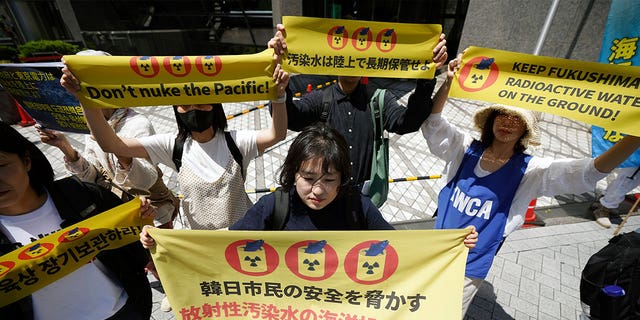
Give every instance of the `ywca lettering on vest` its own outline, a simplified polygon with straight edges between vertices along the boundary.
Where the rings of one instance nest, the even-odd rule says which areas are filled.
[[[452,206],[462,213],[474,217],[479,217],[488,220],[490,216],[492,209],[493,201],[489,200],[484,202],[478,198],[472,198],[464,193],[456,186],[450,199]]]

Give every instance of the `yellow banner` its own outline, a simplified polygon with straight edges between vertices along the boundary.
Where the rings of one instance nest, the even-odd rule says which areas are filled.
[[[435,71],[432,51],[437,44],[442,30],[441,25],[413,24],[316,18],[286,16],[282,18],[286,29],[286,38],[288,53],[284,61],[285,69],[293,73],[351,76],[360,76],[402,78],[433,78]]]
[[[129,202],[104,212],[81,222],[58,231],[0,257],[0,307],[4,306],[23,298],[72,272],[93,260],[100,251],[115,249],[138,240],[142,225],[151,224],[153,220],[143,220],[139,217],[140,199],[134,199]]]
[[[110,108],[162,105],[222,103],[276,99],[277,89],[272,77],[274,69],[272,62],[273,49],[269,49],[257,54],[228,56],[86,56],[69,55],[63,57],[72,72],[80,79],[82,88],[79,94],[79,100],[84,105]]]
[[[461,243],[468,230],[362,231],[357,232],[317,231],[294,232],[169,230],[156,228],[149,231],[157,244],[151,252],[165,290],[177,319],[366,319],[460,319],[464,272],[468,249]]]
[[[640,135],[640,90],[640,68],[636,67],[597,63],[546,57],[475,47],[469,47],[462,58],[462,64],[455,77],[450,93],[451,97],[465,98],[520,107],[532,110],[560,115],[571,119],[638,136]]]

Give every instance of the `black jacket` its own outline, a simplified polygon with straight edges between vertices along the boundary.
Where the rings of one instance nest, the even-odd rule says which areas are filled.
[[[67,227],[112,208],[122,203],[119,198],[108,190],[91,183],[81,181],[74,177],[70,177],[53,182],[53,186],[47,188],[60,215],[63,220],[61,228]],[[129,297],[129,302],[133,304],[145,318],[150,318],[152,302],[150,286],[144,269],[148,261],[148,253],[142,247],[138,240],[132,243],[117,249],[102,251],[97,257],[111,272],[124,287]],[[33,319],[32,298],[29,296],[0,309],[0,314],[3,319]],[[0,233],[0,256],[19,248],[19,244],[11,243],[5,234]]]
[[[335,84],[323,90],[331,90],[335,102],[330,106],[327,124],[341,133],[349,145],[350,151],[352,183],[358,186],[370,178],[371,166],[373,154],[374,136],[373,125],[369,103],[375,89],[361,84],[357,86],[353,93],[347,95]],[[431,95],[435,85],[435,80],[418,79],[416,83],[416,89],[410,96],[406,107],[398,104],[397,99],[389,90],[386,91],[383,112],[383,121],[384,129],[391,133],[404,134],[417,131],[421,125],[431,113],[432,105]],[[287,97],[286,104],[288,119],[288,130],[299,131],[321,120],[321,114],[323,107],[323,91],[315,90],[294,102],[292,92],[287,87]]]

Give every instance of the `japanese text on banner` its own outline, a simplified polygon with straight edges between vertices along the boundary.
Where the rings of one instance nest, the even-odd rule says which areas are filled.
[[[177,319],[262,319],[261,312],[267,312],[274,319],[289,319],[291,315],[297,315],[298,319],[455,319],[461,317],[462,290],[465,266],[468,250],[461,241],[469,231],[461,230],[360,231],[355,239],[352,232],[336,231],[276,232],[240,231],[170,230],[157,228],[149,230],[157,245],[150,251]]]
[[[295,73],[331,75],[384,77],[397,78],[433,78],[435,73],[432,52],[438,42],[442,30],[440,25],[389,23],[382,22],[284,16],[283,20],[286,30],[286,39],[288,52],[283,63],[286,70]]]

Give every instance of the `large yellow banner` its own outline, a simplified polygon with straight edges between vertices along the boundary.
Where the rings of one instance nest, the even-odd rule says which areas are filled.
[[[52,283],[93,260],[98,253],[103,250],[115,249],[138,240],[142,225],[152,224],[152,219],[144,220],[139,217],[140,199],[134,199],[129,202],[104,212],[81,222],[58,231],[0,257],[0,307],[10,304]]]
[[[402,78],[433,78],[435,71],[432,51],[438,42],[442,29],[441,25],[413,24],[334,19],[285,16],[282,20],[286,29],[286,38],[288,53],[284,61],[285,69],[294,73],[351,76],[360,76]]]
[[[177,319],[354,319],[460,319],[464,272],[468,249],[461,243],[469,230],[360,231],[356,232],[320,231],[212,231],[155,229],[149,231],[157,244],[151,252],[165,290]]]
[[[539,56],[475,47],[469,47],[462,58],[462,64],[456,75],[450,93],[451,97],[465,98],[522,107],[527,109],[559,115],[564,117],[633,135],[640,136],[640,73],[640,67],[605,64]]]
[[[88,56],[69,55],[62,57],[71,70],[81,80],[80,102],[85,106],[109,108],[162,105],[197,104],[267,100],[277,98],[277,89],[272,77],[275,66],[272,62],[273,49],[269,49],[257,54],[228,56]]]

